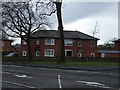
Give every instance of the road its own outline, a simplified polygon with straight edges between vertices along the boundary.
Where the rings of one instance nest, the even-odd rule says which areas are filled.
[[[47,68],[29,67],[25,66],[9,65],[3,65],[2,67],[2,71],[0,73],[2,73],[2,88],[38,88],[36,89],[45,88],[61,88],[59,89],[66,88],[105,88],[118,90],[118,78],[119,74],[118,74],[117,70],[105,71],[98,72],[92,71],[87,71],[71,70],[67,70],[55,69]]]

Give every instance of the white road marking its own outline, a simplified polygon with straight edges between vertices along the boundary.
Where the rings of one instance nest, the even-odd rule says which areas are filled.
[[[24,78],[32,78],[34,77],[29,77],[26,75],[14,75],[15,77]]]
[[[58,75],[58,81],[59,87],[61,90],[62,87],[60,75]]]
[[[0,80],[1,81],[4,83],[12,84],[15,85],[24,87],[29,88],[37,88],[35,87],[23,84],[16,83],[7,81],[4,81]]]
[[[78,82],[83,83],[87,85],[92,86],[103,88],[111,88],[113,87],[109,87],[104,84],[96,82],[92,82],[84,81],[75,81]]]
[[[0,71],[0,73],[11,74],[16,74],[13,76],[23,78],[32,78],[34,77],[30,77],[26,75],[20,74],[16,75],[17,73],[4,72]]]

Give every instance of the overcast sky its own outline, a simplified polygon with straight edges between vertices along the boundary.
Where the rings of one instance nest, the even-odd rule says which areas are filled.
[[[88,0],[85,2],[63,2],[66,0],[63,0],[62,8],[62,12],[63,20],[64,30],[71,30],[76,31],[74,30],[80,31],[87,34],[92,35],[92,33],[94,30],[95,24],[97,20],[98,24],[97,27],[98,29],[98,33],[94,36],[100,39],[98,42],[98,44],[102,44],[109,40],[113,38],[118,38],[118,2],[87,2]],[[54,14],[51,18],[53,25],[52,29],[57,29],[57,21],[56,14]]]
[[[98,31],[98,32],[95,36],[100,39],[98,42],[98,44],[102,44],[107,41],[115,37],[118,38],[118,3],[116,2],[63,2],[62,9],[62,13],[64,26],[64,30],[75,30],[80,31],[87,34],[92,35],[92,33],[94,30],[95,24],[97,20],[98,22],[98,27],[97,25]],[[57,29],[57,20],[53,19],[55,21],[54,28]]]

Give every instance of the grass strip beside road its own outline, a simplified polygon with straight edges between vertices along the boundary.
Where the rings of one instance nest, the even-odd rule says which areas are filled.
[[[58,62],[26,62],[24,63],[31,64],[44,64],[48,65],[46,64],[55,65],[61,65],[74,66],[98,66],[111,65],[120,65],[120,63],[114,62],[67,62],[59,64]]]

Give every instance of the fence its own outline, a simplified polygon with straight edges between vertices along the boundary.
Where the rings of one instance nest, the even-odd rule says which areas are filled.
[[[80,57],[82,58],[74,57],[65,57],[65,61],[68,62],[120,62],[120,58],[101,58],[95,57],[97,58],[85,57]],[[38,61],[51,62],[58,62],[60,59],[60,57],[33,57],[33,61]],[[28,57],[6,57],[2,59],[4,60],[2,61],[28,61]]]

